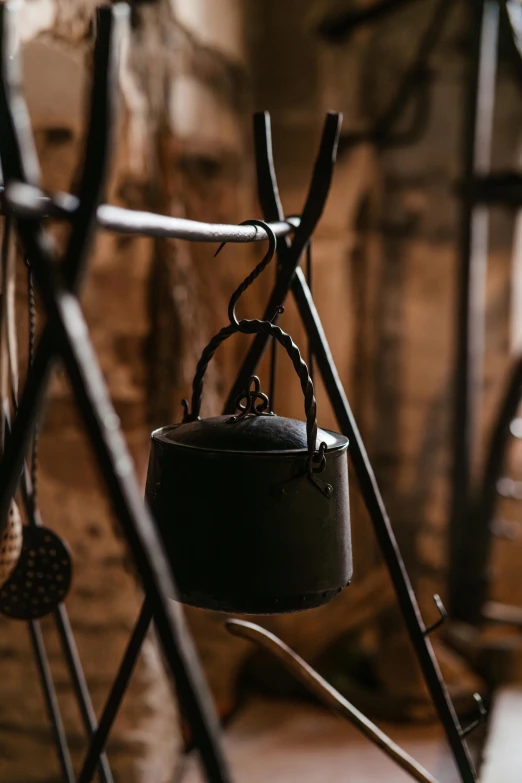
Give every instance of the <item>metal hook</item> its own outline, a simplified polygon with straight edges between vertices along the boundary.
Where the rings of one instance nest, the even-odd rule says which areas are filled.
[[[327,113],[321,140],[308,193],[302,213],[301,221],[291,244],[286,241],[280,243],[279,248],[280,262],[278,277],[265,310],[265,320],[269,320],[277,308],[283,303],[290,288],[298,267],[301,255],[322,214],[331,184],[336,156],[342,119],[342,115],[337,113]],[[266,220],[285,220],[278,190],[273,161],[270,122],[270,118],[267,112],[254,115],[254,126],[258,195]],[[236,398],[256,369],[269,340],[269,335],[258,334],[251,346],[227,400],[224,412],[233,413]]]
[[[254,219],[242,222],[240,225],[248,225],[259,226],[266,232],[269,245],[267,252],[262,260],[237,288],[230,298],[228,309],[228,316],[231,324],[239,328],[239,322],[234,311],[241,296],[265,269],[274,257],[277,246],[277,238],[273,230],[265,221]],[[216,257],[227,243],[223,242],[213,256]],[[272,317],[264,320],[271,320],[279,314],[279,307],[277,307]]]
[[[460,734],[461,738],[465,738],[467,736],[486,721],[488,713],[483,701],[479,693],[474,693],[473,697],[476,703],[478,712],[478,717],[470,724],[466,728],[461,729]]]
[[[424,632],[423,632],[425,636],[429,634],[441,626],[448,618],[447,612],[439,595],[434,593],[433,598],[436,606],[440,614],[439,619],[429,626],[425,627]]]

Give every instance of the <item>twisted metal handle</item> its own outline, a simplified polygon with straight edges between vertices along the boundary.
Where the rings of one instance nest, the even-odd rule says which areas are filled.
[[[237,320],[235,309],[241,296],[265,269],[273,258],[277,245],[277,238],[269,225],[260,220],[250,220],[240,225],[250,224],[262,227],[266,231],[270,246],[265,256],[249,275],[245,278],[232,295],[228,309],[230,324],[219,331],[205,347],[198,362],[192,386],[192,397],[190,411],[186,400],[182,401],[185,408],[184,422],[198,420],[200,414],[204,377],[209,363],[215,352],[222,342],[235,333],[252,334],[264,333],[278,341],[286,351],[299,377],[304,397],[308,452],[307,471],[310,475],[323,471],[326,463],[326,443],[321,443],[317,449],[317,408],[313,382],[307,365],[291,336],[271,321],[254,319]],[[273,319],[284,310],[279,305],[274,313]],[[221,243],[215,255],[221,251],[225,243]]]
[[[313,383],[306,364],[302,357],[299,349],[290,336],[279,327],[268,321],[256,320],[241,320],[236,324],[232,323],[222,329],[215,335],[204,349],[197,365],[192,387],[191,412],[185,414],[184,421],[198,420],[200,414],[204,377],[209,363],[218,347],[229,337],[236,333],[252,334],[263,333],[273,337],[283,346],[292,362],[300,381],[304,397],[304,405],[306,420],[307,441],[309,456],[309,470],[316,473],[324,467],[326,445],[322,444],[317,450],[317,433],[316,402]]]

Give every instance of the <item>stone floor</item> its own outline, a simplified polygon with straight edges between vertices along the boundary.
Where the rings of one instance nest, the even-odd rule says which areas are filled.
[[[258,699],[247,704],[228,727],[226,734],[226,746],[237,783],[359,783],[406,783],[413,779],[400,769],[377,748],[371,744],[353,727],[319,707],[305,703]],[[436,726],[387,726],[383,724],[383,728],[442,783],[456,783],[458,779],[445,746],[441,730]],[[200,783],[203,779],[198,771],[195,759],[190,757],[182,778],[178,777],[175,783]]]

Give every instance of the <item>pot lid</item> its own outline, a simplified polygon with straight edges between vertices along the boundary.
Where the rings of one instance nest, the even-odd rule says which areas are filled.
[[[214,417],[161,428],[152,433],[153,438],[162,442],[213,451],[225,451],[249,453],[258,452],[276,452],[287,451],[304,453],[308,451],[306,427],[304,422],[271,414],[272,415],[256,415],[233,418],[229,415]],[[348,447],[348,440],[345,436],[326,430],[318,429],[317,446],[324,441],[329,451]]]

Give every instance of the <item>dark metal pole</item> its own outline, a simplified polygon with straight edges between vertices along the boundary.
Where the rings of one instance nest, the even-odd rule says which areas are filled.
[[[112,727],[136,664],[145,637],[149,628],[152,618],[152,610],[150,602],[145,600],[118,671],[103,711],[97,728],[91,739],[90,745],[80,774],[77,783],[90,783]]]
[[[66,660],[83,723],[88,737],[92,738],[98,730],[98,726],[94,710],[72,630],[67,611],[64,605],[60,604],[53,614],[64,655]],[[99,765],[100,778],[105,783],[113,783],[113,778],[106,754],[98,754],[96,761]]]
[[[474,0],[469,4],[472,18],[473,54],[470,65],[464,135],[465,162],[458,278],[457,327],[457,340],[453,429],[453,463],[451,479],[451,505],[449,529],[449,595],[448,608],[451,616],[463,620],[470,620],[467,610],[468,594],[473,585],[466,583],[468,548],[473,537],[475,523],[470,514],[470,500],[474,462],[478,445],[478,420],[482,396],[483,374],[485,297],[488,245],[488,206],[477,204],[474,187],[476,177],[487,175],[489,171],[495,88],[499,17],[499,9],[497,0]]]
[[[31,619],[28,624],[31,640],[41,680],[47,710],[52,729],[54,740],[60,763],[64,783],[74,783],[75,779],[65,731],[60,712],[58,701],[46,652],[42,633],[39,622]]]

